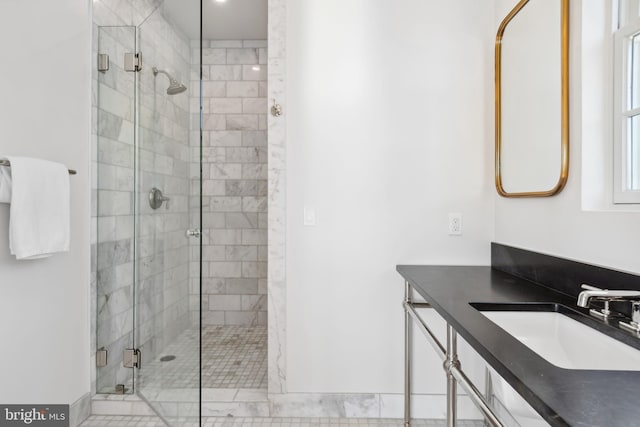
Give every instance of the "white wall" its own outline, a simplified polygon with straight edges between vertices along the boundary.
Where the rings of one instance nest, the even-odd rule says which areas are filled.
[[[493,89],[493,46],[486,41],[492,39],[493,3],[474,1],[402,0],[391,3],[367,0],[327,0],[320,2],[289,2],[288,18],[287,193],[287,387],[289,392],[366,392],[397,393],[402,391],[402,311],[403,279],[394,271],[397,263],[489,265],[489,242],[493,236],[492,111],[487,100]],[[417,392],[444,392],[444,377],[431,349],[424,349],[431,361],[424,376],[434,375],[439,379],[418,387]],[[464,236],[447,236],[448,212],[463,212]],[[303,206],[316,208],[317,227],[303,227]]]
[[[607,149],[601,146],[611,142],[611,134],[605,119],[607,111],[601,111],[608,89],[604,76],[601,46],[602,42],[594,41],[594,34],[604,34],[594,20],[603,19],[607,0],[571,1],[570,44],[570,138],[571,158],[568,184],[561,194],[551,198],[529,199],[506,199],[495,195],[495,241],[537,251],[640,274],[640,258],[637,253],[640,240],[640,212],[590,211],[583,210],[582,192],[588,194],[594,181],[591,176],[603,172],[592,165],[594,158],[602,163],[609,161],[605,156]],[[497,0],[496,21],[500,20],[516,0]],[[588,166],[594,170],[583,170],[583,164]],[[603,193],[599,187],[596,192]],[[583,17],[587,20],[583,25]]]
[[[90,130],[89,1],[5,0],[0,3],[0,43],[2,54],[0,66],[0,79],[3,83],[0,99],[0,153],[40,157],[63,163],[78,171],[78,175],[71,177],[72,221],[71,252],[43,260],[17,262],[8,252],[8,205],[0,205],[0,338],[2,345],[0,356],[0,403],[42,403],[61,404],[72,403],[89,391],[89,221],[90,217],[89,140]]]

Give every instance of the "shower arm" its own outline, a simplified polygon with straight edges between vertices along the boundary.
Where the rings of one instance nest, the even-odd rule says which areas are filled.
[[[171,83],[179,83],[176,79],[167,72],[163,70],[158,69],[157,67],[154,67],[153,66],[152,71],[155,77],[158,74],[162,74],[166,75],[169,79]]]

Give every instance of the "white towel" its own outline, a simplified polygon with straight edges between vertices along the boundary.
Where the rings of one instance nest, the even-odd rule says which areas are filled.
[[[11,177],[12,181],[10,215],[10,246],[11,252],[19,260],[49,257],[54,253],[68,251],[70,243],[70,194],[68,169],[63,165],[48,161],[37,159],[11,156],[7,157],[11,164]]]
[[[11,190],[12,184],[10,168],[6,166],[0,166],[0,203],[10,203],[11,199]]]

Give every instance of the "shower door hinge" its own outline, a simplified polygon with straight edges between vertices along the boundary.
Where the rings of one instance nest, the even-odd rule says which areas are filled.
[[[125,71],[132,72],[138,72],[142,70],[142,53],[124,53],[124,67]]]
[[[107,366],[107,350],[103,348],[102,348],[96,351],[96,367],[103,367]]]
[[[110,63],[109,56],[108,54],[98,54],[98,71],[105,73],[105,72],[109,70]]]
[[[125,349],[123,359],[123,366],[126,368],[136,368],[140,369],[141,365],[141,353],[139,349]]]

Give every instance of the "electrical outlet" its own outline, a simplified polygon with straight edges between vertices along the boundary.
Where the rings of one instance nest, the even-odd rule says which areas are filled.
[[[462,235],[463,226],[462,225],[462,213],[450,213],[449,216],[448,228],[449,230],[449,235]]]
[[[304,207],[304,217],[303,222],[304,226],[315,226],[316,224],[316,212],[314,208],[310,207]]]

